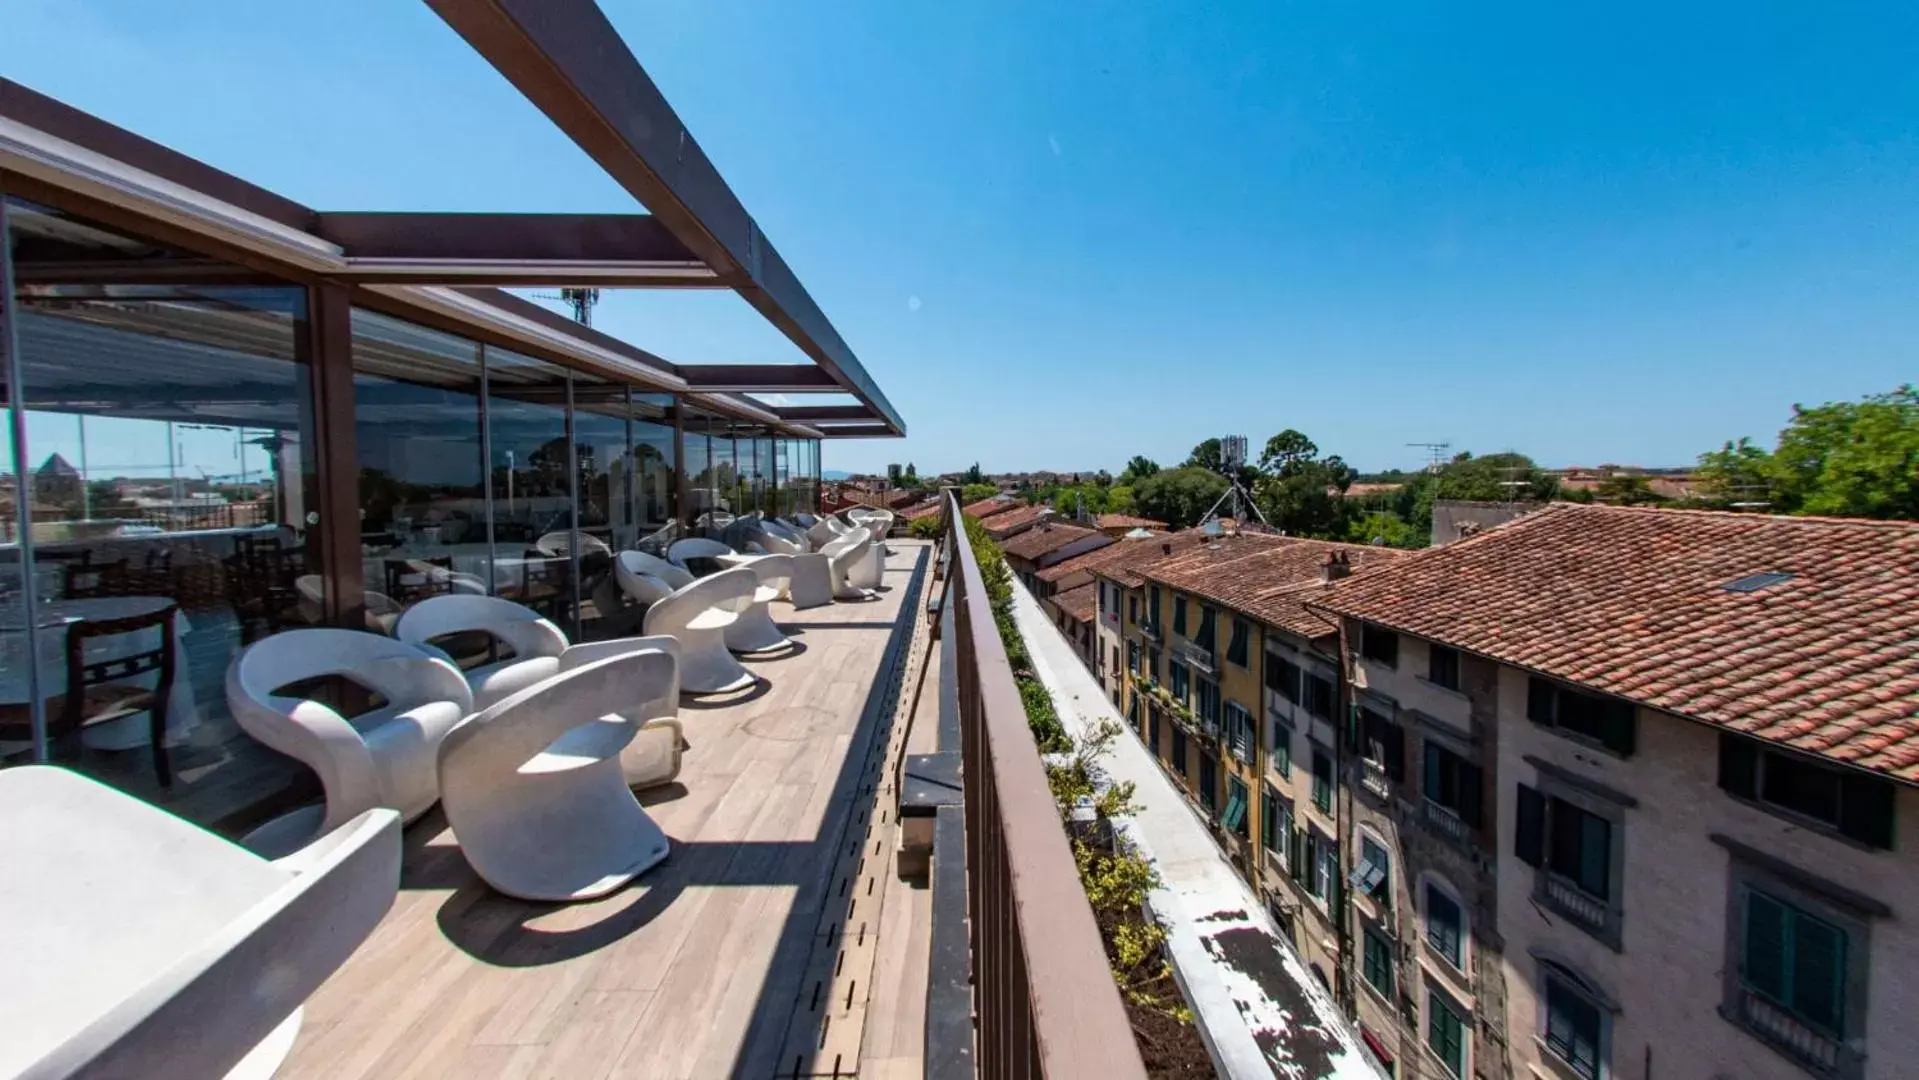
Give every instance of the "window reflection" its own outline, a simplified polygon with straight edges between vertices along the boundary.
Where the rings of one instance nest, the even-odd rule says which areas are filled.
[[[572,555],[574,511],[567,408],[568,370],[501,349],[487,349],[489,476],[494,517],[493,591],[541,612],[570,634],[578,634],[576,579]],[[582,546],[605,547],[604,540],[586,539]]]
[[[205,824],[234,823],[253,811],[262,795],[297,785],[300,769],[242,734],[227,713],[221,684],[229,661],[244,644],[264,635],[319,617],[325,592],[309,571],[318,561],[307,531],[316,502],[310,384],[301,352],[305,291],[123,237],[44,206],[8,202],[9,241],[20,283],[14,296],[23,402],[27,454],[0,487],[6,525],[0,529],[0,758],[29,759],[36,727],[47,736],[48,756]],[[154,691],[167,755],[155,753],[152,709],[108,721],[88,703],[86,688],[121,681]],[[65,655],[72,635],[89,661],[151,656],[156,666],[124,680],[98,669],[81,671],[84,688],[70,687]],[[29,591],[17,514],[25,503],[35,570]],[[128,618],[136,629],[98,636],[89,633]]]

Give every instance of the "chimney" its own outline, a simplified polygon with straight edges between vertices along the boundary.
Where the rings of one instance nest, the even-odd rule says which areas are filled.
[[[1161,545],[1163,555],[1170,556],[1172,553],[1172,544],[1169,542],[1163,542]]]
[[[1342,552],[1329,552],[1325,562],[1322,566],[1322,583],[1329,583],[1348,576],[1351,571],[1346,555]]]

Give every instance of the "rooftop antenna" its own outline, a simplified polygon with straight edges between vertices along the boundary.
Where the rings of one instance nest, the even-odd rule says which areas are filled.
[[[1442,470],[1448,459],[1448,453],[1452,444],[1447,441],[1437,441],[1435,442],[1408,442],[1406,446],[1420,448],[1426,451],[1428,459],[1426,471],[1436,473]]]
[[[549,293],[533,293],[536,298],[558,301],[571,306],[574,320],[584,326],[591,327],[591,311],[600,298],[601,290],[596,288],[562,288],[557,294]]]
[[[1204,527],[1216,520],[1220,506],[1230,500],[1232,517],[1237,521],[1245,521],[1244,510],[1249,508],[1264,526],[1271,527],[1252,495],[1240,482],[1239,474],[1246,461],[1247,441],[1243,435],[1229,435],[1221,438],[1222,467],[1226,470],[1229,487],[1200,520],[1199,526]]]

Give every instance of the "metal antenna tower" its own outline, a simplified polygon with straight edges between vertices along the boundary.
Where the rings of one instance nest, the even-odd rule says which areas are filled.
[[[1202,517],[1197,524],[1202,527],[1215,518],[1222,504],[1231,501],[1231,516],[1237,521],[1245,521],[1244,510],[1249,508],[1263,525],[1270,525],[1252,495],[1240,482],[1239,473],[1246,461],[1247,441],[1243,435],[1230,435],[1221,438],[1221,459],[1229,484],[1228,489]]]
[[[538,293],[532,294],[540,299],[555,300],[569,305],[573,310],[573,319],[584,326],[591,326],[591,311],[600,298],[601,290],[596,288],[563,288],[557,293]]]
[[[1446,440],[1435,442],[1408,442],[1406,446],[1420,448],[1426,451],[1428,459],[1427,471],[1437,473],[1444,467],[1448,460],[1448,453],[1452,444]]]

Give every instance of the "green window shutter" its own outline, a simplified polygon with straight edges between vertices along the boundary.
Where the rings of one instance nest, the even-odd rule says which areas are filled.
[[[1538,790],[1522,784],[1517,786],[1514,855],[1536,869],[1543,865],[1545,856],[1546,817],[1546,801]]]
[[[1462,762],[1458,766],[1459,786],[1458,812],[1464,824],[1476,830],[1482,827],[1483,781],[1482,770],[1478,765]]]
[[[1578,882],[1585,891],[1596,897],[1609,899],[1610,870],[1611,824],[1604,819],[1579,810],[1581,820]]]
[[[1804,1020],[1834,1035],[1843,1037],[1843,1006],[1846,948],[1846,935],[1838,927],[1795,910],[1791,939],[1793,1008]]]
[[[1760,892],[1749,890],[1746,895],[1745,918],[1740,974],[1746,986],[1775,1001],[1785,1004],[1787,997],[1787,940],[1789,912],[1786,906]]]
[[[1848,777],[1841,788],[1839,829],[1843,835],[1874,847],[1888,850],[1893,847],[1893,828],[1895,804],[1895,788],[1892,782],[1866,777]]]
[[[1555,688],[1553,684],[1543,678],[1533,677],[1528,680],[1527,716],[1531,721],[1549,726],[1553,725]]]
[[[1423,796],[1432,801],[1442,803],[1442,766],[1441,751],[1437,744],[1427,740],[1424,744],[1424,759]]]
[[[1759,763],[1759,745],[1752,740],[1727,732],[1721,732],[1719,744],[1718,785],[1730,794],[1747,799],[1755,799],[1757,795],[1757,779]]]

